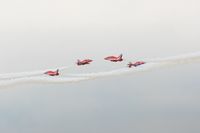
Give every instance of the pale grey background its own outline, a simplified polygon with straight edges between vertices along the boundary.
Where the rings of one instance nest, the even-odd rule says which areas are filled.
[[[76,59],[81,57],[92,58],[100,61],[106,55],[123,53],[128,59],[141,59],[167,56],[193,52],[200,50],[199,40],[200,30],[200,1],[196,0],[125,0],[121,1],[103,0],[99,1],[93,0],[87,0],[81,1],[75,0],[71,1],[61,0],[36,0],[32,1],[22,0],[8,0],[0,2],[0,54],[1,66],[0,73],[29,71],[47,68],[51,68],[73,64]],[[54,85],[34,84],[21,85],[13,88],[8,87],[0,91],[0,132],[7,133],[45,133],[53,133],[57,132],[62,133],[131,133],[135,132],[140,133],[186,133],[190,132],[195,133],[200,133],[199,125],[200,121],[199,86],[199,63],[178,66],[174,68],[162,69],[147,73],[120,77],[101,79],[73,84]],[[106,69],[110,64],[103,62],[99,62],[103,67],[98,67],[98,71]],[[84,67],[84,72],[91,71]]]
[[[199,10],[200,1],[196,0],[170,0],[166,1],[162,0],[103,0],[87,0],[81,1],[75,0],[71,1],[63,0],[36,0],[32,1],[22,0],[8,0],[0,2],[0,44],[1,48],[0,50],[1,68],[0,72],[5,72],[29,70],[45,68],[52,66],[68,65],[81,56],[100,59],[108,54],[114,54],[123,53],[127,56],[132,57],[156,57],[173,55],[196,51],[200,49],[199,41],[200,29],[200,8]]]

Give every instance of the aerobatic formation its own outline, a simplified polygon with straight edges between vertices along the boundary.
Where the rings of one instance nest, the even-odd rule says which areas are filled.
[[[113,62],[119,62],[123,61],[123,55],[121,54],[118,56],[109,56],[104,58],[104,60],[110,61]],[[92,62],[94,61],[90,59],[79,60],[79,58],[76,63],[78,66],[85,65],[87,65],[91,63]],[[141,61],[137,61],[132,63],[131,61],[129,64],[127,64],[129,68],[134,67],[136,67],[144,64],[147,62]],[[59,76],[59,69],[55,70],[57,71],[48,71],[43,74],[46,74],[50,76]]]
[[[200,61],[200,52],[195,52],[197,53],[186,54],[164,58],[145,59],[145,61],[139,60],[132,61],[128,63],[127,62],[127,66],[121,67],[121,63],[119,64],[117,63],[121,62],[125,61],[121,53],[119,56],[109,56],[104,58],[105,61],[116,63],[116,65],[119,65],[119,68],[113,70],[113,69],[105,71],[101,71],[86,73],[77,73],[73,71],[65,71],[74,66],[69,66],[59,67],[56,69],[41,70],[37,71],[25,72],[14,73],[0,74],[0,88],[13,85],[27,83],[49,83],[53,84],[58,83],[67,83],[78,82],[82,81],[89,80],[111,76],[118,76],[126,74],[143,73],[148,71],[165,67],[183,64],[192,63],[198,61]],[[91,59],[85,59],[81,60],[77,60],[76,65],[82,69],[82,66],[91,64],[94,61]],[[83,71],[85,70],[84,68]]]

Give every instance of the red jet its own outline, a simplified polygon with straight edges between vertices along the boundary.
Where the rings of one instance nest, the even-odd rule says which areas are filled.
[[[82,60],[77,60],[77,63],[76,63],[78,66],[83,65],[90,64],[93,60],[90,59],[86,59],[84,60],[80,61]]]
[[[46,74],[50,76],[58,76],[59,74],[59,69],[55,70],[57,71],[48,71],[43,74]]]
[[[114,56],[109,56],[103,59],[113,62],[119,62],[123,61],[122,55],[123,56],[121,53],[118,57]]]
[[[133,67],[132,66],[136,67],[144,64],[147,62],[142,61],[138,61],[134,63],[130,62],[128,65],[129,68]]]

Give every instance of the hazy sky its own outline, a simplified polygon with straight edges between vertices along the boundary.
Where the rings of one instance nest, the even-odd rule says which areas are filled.
[[[190,132],[195,133],[199,133],[200,129],[199,125],[200,121],[200,97],[199,80],[200,76],[198,71],[200,66],[200,63],[195,63],[190,65],[185,65],[164,69],[157,70],[141,74],[134,74],[127,76],[123,76],[87,81],[79,83],[65,84],[61,85],[57,84],[29,84],[16,86],[12,88],[6,88],[0,91],[0,132],[7,133],[56,133],[54,132],[64,133],[68,132],[73,133],[131,133],[135,132],[140,133],[186,133]]]
[[[82,1],[76,0],[71,1],[61,0],[36,0],[32,1],[22,0],[7,0],[0,2],[0,45],[1,47],[0,52],[1,68],[0,72],[9,72],[47,68],[71,64],[78,58],[92,57],[96,59],[101,59],[106,55],[124,53],[125,56],[142,58],[145,57],[152,57],[174,55],[181,53],[191,52],[200,50],[199,40],[200,30],[200,11],[199,7],[200,3],[198,0],[170,0],[166,1],[154,0],[118,0],[114,1],[110,0],[99,0],[101,1],[87,0]]]
[[[75,62],[77,58],[92,58],[101,61],[104,56],[114,54],[118,54],[122,53],[130,59],[141,59],[158,57],[162,57],[200,51],[200,0],[114,0],[67,0],[1,0],[0,3],[0,73],[28,71],[48,68],[52,68],[65,65],[70,65]],[[27,84],[12,88],[6,88],[0,91],[0,132],[5,133],[103,133],[189,133],[199,133],[200,114],[199,63],[198,64],[184,65],[162,70],[156,70],[152,72],[135,75],[109,78],[83,82],[75,84],[51,85]],[[80,71],[85,72],[85,69],[79,69]],[[100,68],[101,70],[108,67]]]

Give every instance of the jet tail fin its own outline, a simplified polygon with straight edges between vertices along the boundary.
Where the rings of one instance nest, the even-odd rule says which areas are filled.
[[[133,64],[131,63],[133,62],[128,62],[130,63],[126,65],[130,68],[131,68]]]
[[[122,59],[123,55],[124,54],[120,54],[118,58],[121,59]]]
[[[59,73],[59,69],[58,70],[57,68],[56,73]]]
[[[80,64],[80,60],[78,59],[77,58],[77,63],[75,64],[79,65]]]

